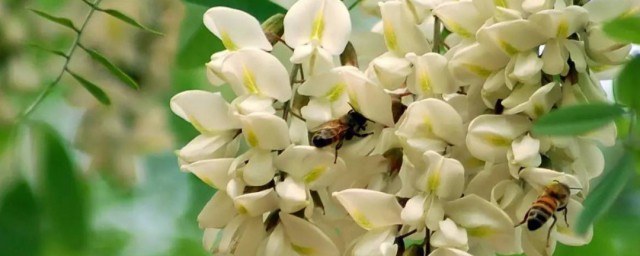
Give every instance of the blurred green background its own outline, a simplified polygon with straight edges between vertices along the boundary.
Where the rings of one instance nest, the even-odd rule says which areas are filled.
[[[173,150],[185,144],[197,134],[191,126],[170,113],[168,102],[172,95],[184,90],[198,88],[211,90],[204,73],[204,64],[212,53],[222,49],[222,45],[202,24],[202,15],[209,6],[224,5],[247,11],[262,21],[283,9],[267,0],[110,0],[101,1],[101,7],[119,10],[148,27],[163,32],[161,36],[137,28],[103,13],[95,13],[81,38],[82,45],[99,51],[140,85],[138,90],[129,88],[83,51],[79,49],[69,64],[69,69],[98,85],[110,96],[111,106],[102,106],[73,78],[66,74],[23,125],[17,126],[12,122],[60,72],[65,59],[31,45],[66,52],[73,43],[75,32],[35,15],[30,9],[36,9],[69,19],[78,26],[91,9],[81,0],[2,0],[0,4],[0,256],[56,255],[207,255],[201,247],[201,230],[197,227],[196,216],[215,191],[191,175],[179,171]],[[596,225],[592,243],[582,247],[559,246],[555,255],[640,255],[640,182],[633,180],[610,211]],[[228,98],[231,93],[222,91]]]

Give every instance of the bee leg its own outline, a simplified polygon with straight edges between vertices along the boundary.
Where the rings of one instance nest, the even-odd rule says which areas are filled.
[[[514,226],[515,227],[517,227],[525,223],[529,214],[530,210],[530,208],[525,214],[523,220]]]
[[[338,149],[340,149],[342,147],[344,140],[340,139],[342,140],[339,140],[335,147],[334,154],[334,165],[337,161],[338,153]]]
[[[569,226],[569,224],[567,220],[568,208],[565,207],[563,210],[564,220],[567,226],[568,228]]]
[[[547,238],[547,242],[546,246],[548,249],[550,241],[550,236],[551,232],[557,221],[557,218],[554,213],[552,216],[553,217],[553,221],[548,231]]]

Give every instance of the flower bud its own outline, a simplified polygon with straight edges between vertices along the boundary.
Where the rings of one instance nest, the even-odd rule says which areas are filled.
[[[264,22],[263,22],[261,26],[267,38],[271,45],[275,45],[281,38],[284,32],[284,27],[283,23],[284,19],[284,14],[278,13],[270,17]]]
[[[344,50],[340,55],[340,61],[341,65],[345,66],[346,65],[350,65],[355,67],[359,67],[357,57],[356,51],[352,43],[348,42]]]

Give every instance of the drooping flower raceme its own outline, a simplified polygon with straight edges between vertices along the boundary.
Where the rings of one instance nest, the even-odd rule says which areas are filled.
[[[584,5],[567,5],[565,1],[423,1],[413,0],[363,1],[362,7],[380,21],[365,28],[353,26],[348,8],[339,0],[291,0],[286,14],[272,17],[264,27],[248,13],[224,7],[213,7],[204,14],[204,25],[221,40],[226,50],[214,53],[206,65],[209,81],[216,86],[228,84],[237,97],[229,103],[218,93],[203,91],[184,91],[171,98],[171,109],[201,133],[176,153],[182,168],[217,190],[197,218],[204,231],[204,248],[217,255],[389,255],[426,252],[430,255],[552,254],[557,242],[572,246],[589,243],[593,232],[581,236],[571,230],[584,198],[571,195],[566,220],[559,211],[556,225],[545,223],[539,232],[516,225],[546,185],[559,181],[588,195],[590,180],[601,175],[605,161],[599,146],[613,146],[615,138],[615,124],[577,137],[547,137],[531,132],[534,121],[555,109],[582,103],[606,100],[595,73],[622,63],[630,48],[604,36],[601,21],[623,14],[624,10],[601,12],[602,0],[592,1]],[[351,43],[353,32],[364,29],[376,32],[387,51],[367,62],[358,61],[358,49]],[[331,145],[319,149],[310,136],[318,131]],[[274,51],[274,44],[283,44],[289,51]],[[352,120],[354,110],[366,120]],[[361,121],[366,124],[361,127],[352,126]]]

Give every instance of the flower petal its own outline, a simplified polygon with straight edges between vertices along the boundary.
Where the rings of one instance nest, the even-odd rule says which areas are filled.
[[[532,122],[526,117],[518,115],[482,115],[475,118],[469,125],[469,131],[466,140],[466,144],[469,151],[473,156],[484,161],[499,163],[507,160],[506,154],[510,147],[513,140],[529,130]]]
[[[252,154],[248,161],[249,161],[244,167],[242,174],[243,178],[247,185],[252,186],[260,186],[265,184],[272,180],[275,174],[275,169],[273,165],[273,155],[270,151],[254,149]]]
[[[425,162],[429,165],[427,171],[416,179],[418,183],[416,187],[421,190],[432,193],[445,200],[449,200],[459,198],[463,191],[465,182],[464,179],[464,168],[458,160],[451,158],[447,158],[433,151],[428,151],[424,153]]]
[[[286,14],[284,21],[285,33],[283,36],[288,45],[294,48],[318,40],[319,44],[333,55],[338,55],[344,50],[351,32],[351,23],[349,14],[345,5],[340,0],[300,0],[293,5]]]
[[[207,203],[197,217],[200,228],[222,228],[226,226],[238,213],[234,207],[233,201],[224,191],[218,190],[214,195]]]
[[[282,118],[268,113],[256,112],[257,113],[252,113],[242,118],[242,131],[249,145],[258,148],[268,150],[277,150],[286,148],[290,143],[287,124]]]
[[[170,105],[172,111],[183,119],[191,123],[199,131],[204,134],[212,134],[223,131],[240,128],[239,120],[229,111],[229,106],[220,93],[213,93],[205,91],[195,90],[191,90],[182,92],[172,97]]]
[[[325,255],[329,256],[334,255],[338,256],[340,253],[335,245],[327,235],[323,233],[321,229],[309,222],[301,218],[281,212],[279,215],[286,234],[290,240],[295,251],[304,255],[316,255],[321,256]]]
[[[291,98],[291,88],[289,84],[288,72],[275,56],[260,50],[250,48],[237,51],[225,60],[222,71],[232,87],[236,95],[253,94],[261,95],[273,98],[281,102],[285,102]]]
[[[219,190],[226,188],[227,183],[230,179],[228,172],[231,165],[234,159],[232,158],[220,158],[218,159],[211,159],[198,161],[182,167],[181,168],[185,169],[191,172],[208,185],[213,187]]]
[[[498,48],[507,55],[511,56],[521,52],[528,51],[537,47],[547,41],[550,38],[546,36],[531,21],[525,20],[513,20],[496,23],[478,30],[478,42],[481,44]]]
[[[268,51],[272,51],[272,47],[267,39],[257,19],[249,14],[239,10],[225,7],[214,7],[207,10],[203,18],[205,26],[222,41],[226,49],[233,51],[244,48],[257,48]]]
[[[424,204],[426,199],[424,195],[420,194],[409,199],[404,207],[401,212],[401,218],[403,223],[411,226],[417,229],[421,229],[424,225],[425,213]]]
[[[357,189],[348,189],[338,192],[334,192],[333,195],[349,213],[354,220],[363,228],[369,230],[399,224],[402,222],[401,217],[402,208],[397,201],[395,196],[381,192],[364,189]]]
[[[352,255],[357,256],[391,256],[396,255],[397,247],[396,245],[395,249],[388,247],[394,243],[395,236],[396,234],[395,227],[383,227],[376,229],[372,230],[366,233],[361,237],[357,240],[352,250]]]
[[[405,8],[406,3],[401,1],[388,1],[379,3],[383,24],[383,29],[387,48],[398,56],[403,56],[407,53],[412,52],[421,55],[429,51],[430,46],[426,39],[415,24],[407,8]]]
[[[468,249],[468,239],[466,229],[457,226],[455,222],[448,218],[439,222],[439,228],[433,235],[430,242],[432,246],[437,247],[451,247],[455,248]]]
[[[473,5],[473,1],[447,1],[437,6],[433,11],[435,16],[436,16],[441,20],[448,30],[460,35],[465,38],[474,38],[478,29],[484,23],[484,19]]]
[[[396,134],[401,137],[408,138],[423,137],[435,139],[440,139],[454,145],[459,145],[463,144],[464,134],[462,123],[462,119],[455,109],[445,102],[441,100],[433,99],[426,99],[415,102],[408,106],[403,118],[399,120],[398,130]]]
[[[280,208],[282,212],[288,213],[292,213],[302,209],[308,205],[307,199],[306,188],[304,183],[297,181],[290,176],[288,176],[284,181],[277,183],[275,189],[277,193],[280,198]]]
[[[470,237],[486,239],[496,252],[502,254],[517,254],[522,252],[520,248],[512,221],[506,213],[496,206],[485,200],[475,195],[468,195],[464,197],[445,204],[445,210],[448,216],[457,224],[467,229],[467,233]]]
[[[186,145],[177,152],[179,159],[187,163],[195,162],[201,160],[209,159],[217,157],[221,157],[225,155],[226,150],[225,146],[227,143],[232,144],[233,134],[229,132],[214,136],[210,136],[200,135],[196,137],[192,140]]]
[[[538,191],[542,191],[544,187],[556,180],[565,184],[572,188],[582,188],[581,184],[577,178],[571,175],[543,168],[526,168],[521,170],[519,174],[520,178],[525,180],[533,187]]]
[[[268,189],[252,193],[248,193],[238,196],[233,199],[235,206],[239,213],[254,217],[260,216],[264,213],[272,211],[278,209],[278,199],[274,189]]]

